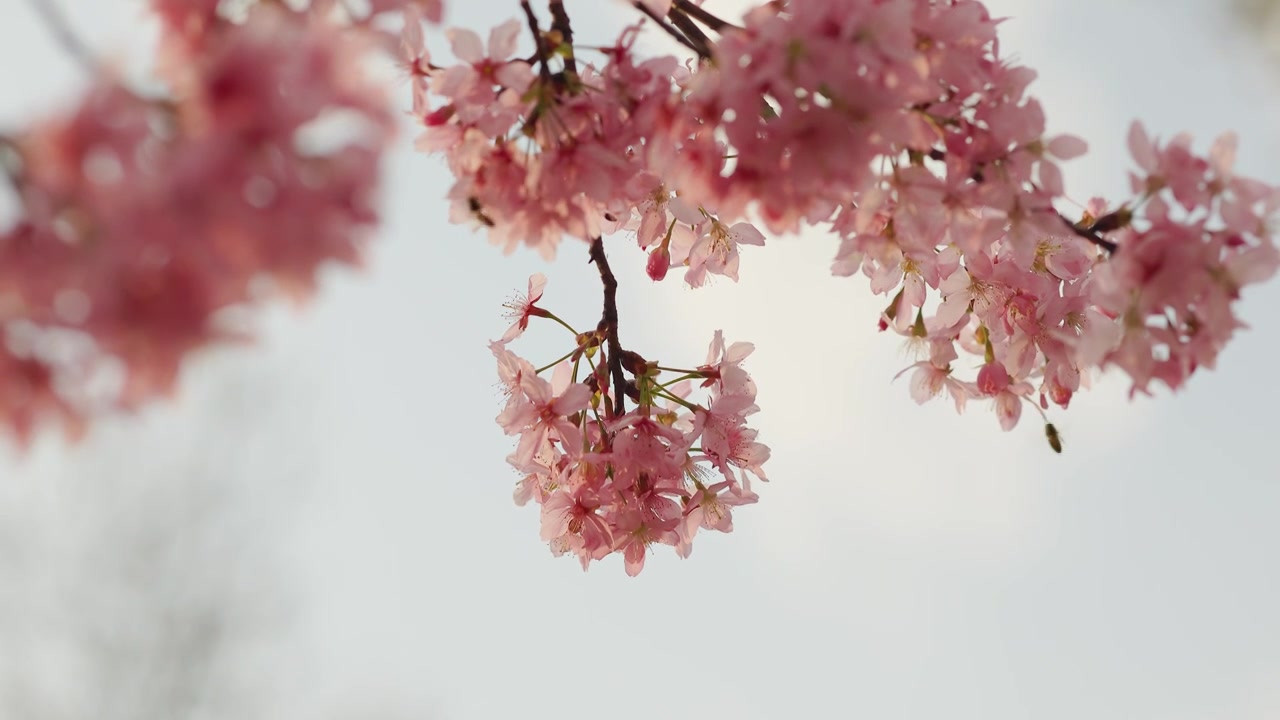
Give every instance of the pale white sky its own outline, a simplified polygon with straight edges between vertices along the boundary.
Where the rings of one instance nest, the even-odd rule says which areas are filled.
[[[151,647],[167,632],[154,622],[150,594],[223,598],[257,620],[252,633],[231,635],[208,694],[242,692],[241,718],[551,718],[580,714],[618,718],[1038,718],[1263,720],[1280,716],[1280,543],[1275,364],[1280,345],[1280,282],[1248,293],[1242,310],[1252,327],[1181,395],[1127,401],[1125,383],[1111,377],[1055,415],[1067,452],[1050,453],[1035,421],[1006,435],[981,404],[960,418],[944,403],[919,409],[893,375],[907,362],[896,339],[873,331],[882,298],[869,296],[864,279],[829,276],[834,241],[819,236],[775,239],[743,253],[742,280],[697,291],[644,278],[640,253],[620,237],[610,247],[620,279],[620,308],[627,345],[670,362],[699,361],[715,328],[758,346],[748,365],[760,386],[758,426],[774,453],[759,504],[739,512],[734,535],[701,537],[690,561],[659,549],[636,580],[611,559],[584,575],[573,560],[553,558],[537,538],[537,510],[511,504],[510,442],[492,421],[500,407],[487,341],[503,332],[499,304],[535,270],[549,274],[548,307],[586,326],[599,316],[598,279],[571,242],[551,267],[529,253],[503,258],[477,234],[445,223],[447,177],[439,161],[411,153],[408,134],[390,169],[386,224],[363,273],[332,272],[311,308],[268,312],[258,348],[215,351],[191,363],[179,400],[99,427],[81,448],[46,440],[24,461],[6,449],[0,462],[0,616],[0,672],[0,708],[24,688],[31,718],[107,717],[119,683],[99,691],[75,640],[83,618],[100,616],[121,644]],[[1161,135],[1190,129],[1202,147],[1224,128],[1241,133],[1241,171],[1280,182],[1280,81],[1211,1],[995,2],[1005,49],[1041,72],[1035,88],[1055,130],[1087,138],[1092,153],[1066,167],[1069,191],[1079,200],[1125,188],[1124,130],[1135,116]],[[20,0],[3,0],[0,47],[9,67],[0,101],[0,127],[50,105],[76,78]],[[129,48],[138,36],[131,0],[63,0],[96,48]],[[129,556],[128,530],[156,524],[179,540],[167,561],[144,560],[127,583],[100,557]],[[571,1],[580,39],[611,37],[621,5]],[[517,15],[514,0],[454,1],[456,21],[472,25]]]

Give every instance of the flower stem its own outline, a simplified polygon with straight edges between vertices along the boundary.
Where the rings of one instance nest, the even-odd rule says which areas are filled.
[[[543,316],[553,320],[561,325],[577,336],[579,333],[571,326],[557,316],[550,312],[543,310]]]
[[[557,365],[570,357],[579,350],[576,348],[552,362],[535,370],[535,374],[538,374]]]
[[[678,397],[659,386],[658,390],[655,394],[666,399],[674,402],[682,406],[691,411],[695,412],[703,408],[695,405],[683,399]]]
[[[701,378],[702,374],[687,374],[664,383],[659,384],[658,387],[665,388],[685,380]]]

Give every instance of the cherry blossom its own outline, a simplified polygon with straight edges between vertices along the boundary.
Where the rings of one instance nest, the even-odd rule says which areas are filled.
[[[653,546],[672,545],[679,557],[689,557],[698,529],[732,532],[731,508],[756,502],[758,498],[750,489],[750,478],[767,479],[763,467],[771,452],[745,422],[757,411],[755,386],[742,364],[753,348],[749,343],[726,344],[721,333],[716,331],[707,365],[689,370],[666,368],[601,338],[597,332],[574,333],[565,357],[538,370],[508,348],[519,335],[491,344],[508,400],[497,421],[509,435],[520,436],[509,462],[520,475],[513,496],[518,505],[533,500],[541,506],[541,536],[555,555],[573,554],[585,568],[611,554],[621,555],[626,573],[639,574]],[[625,400],[614,394],[613,374],[629,374],[625,395],[637,403],[624,410]],[[691,398],[692,380],[700,380],[707,396],[700,405]],[[529,298],[540,297],[544,277],[530,279]],[[603,275],[612,276],[602,252]],[[550,370],[550,382],[540,375]],[[600,323],[606,334],[610,323]]]
[[[833,275],[855,277],[883,300],[879,317],[849,322],[898,335],[916,355],[901,371],[917,404],[948,396],[959,413],[973,403],[992,408],[1003,431],[1017,427],[1028,404],[1042,418],[1051,449],[1063,451],[1055,420],[1100,371],[1127,374],[1131,396],[1181,388],[1201,369],[1215,367],[1241,323],[1237,310],[1246,287],[1271,279],[1280,267],[1275,238],[1280,187],[1237,173],[1238,139],[1226,132],[1202,152],[1188,134],[1161,140],[1134,121],[1126,138],[1133,161],[1128,197],[1091,199],[1081,211],[1069,198],[1061,166],[1088,151],[1083,138],[1054,132],[1032,90],[1036,72],[1001,54],[997,20],[979,0],[761,0],[739,18],[721,19],[694,0],[638,0],[634,20],[612,37],[579,40],[563,1],[510,0],[489,28],[446,28],[447,47],[430,47],[424,24],[444,21],[442,0],[372,0],[367,4],[250,2],[242,18],[217,1],[152,0],[162,31],[156,71],[165,93],[145,95],[108,70],[91,67],[90,88],[70,112],[0,136],[0,167],[20,202],[19,216],[0,230],[0,421],[23,443],[47,423],[78,437],[101,411],[133,408],[173,390],[185,358],[212,343],[245,339],[223,316],[275,293],[308,297],[324,263],[356,264],[377,219],[376,185],[395,121],[384,89],[364,71],[372,58],[387,50],[411,84],[406,103],[418,128],[415,149],[441,158],[454,180],[445,196],[450,222],[466,224],[508,254],[525,247],[552,261],[563,251],[591,262],[602,283],[601,315],[581,332],[543,306],[546,275],[531,276],[525,293],[506,304],[510,326],[492,345],[505,404],[496,421],[514,440],[515,502],[540,505],[542,541],[587,566],[616,553],[628,575],[641,572],[652,547],[668,545],[687,558],[700,531],[732,531],[731,509],[758,501],[751,487],[771,454],[749,422],[758,413],[756,384],[743,365],[755,346],[714,335],[704,364],[668,366],[623,345],[618,290],[631,269],[614,274],[604,237],[623,233],[643,251],[649,280],[707,288],[714,274],[738,281],[770,236],[817,230],[834,238]],[[534,326],[561,335],[563,354],[530,363],[510,348]],[[643,32],[662,32],[681,48],[673,54],[646,54],[638,41]],[[106,398],[88,391],[89,379],[114,369],[121,380]],[[334,139],[318,128],[335,116],[347,117],[350,134]],[[403,18],[397,44],[386,20]]]

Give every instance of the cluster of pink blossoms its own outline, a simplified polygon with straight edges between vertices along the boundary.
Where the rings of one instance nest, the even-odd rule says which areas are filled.
[[[88,416],[103,408],[134,408],[139,402],[170,391],[184,356],[211,341],[240,335],[222,321],[226,309],[251,303],[273,288],[299,298],[311,291],[317,267],[325,261],[357,263],[361,244],[378,219],[375,205],[380,159],[394,126],[386,92],[363,73],[374,39],[329,20],[321,2],[303,11],[272,3],[254,7],[242,23],[219,16],[217,3],[157,1],[154,6],[165,25],[159,73],[171,92],[162,98],[137,92],[103,68],[75,110],[0,139],[0,162],[20,204],[20,216],[0,232],[0,320],[6,341],[0,344],[0,418],[23,442],[42,420],[52,420],[78,434]],[[343,121],[326,129],[323,123],[341,114]]]
[[[530,279],[528,295],[511,304],[514,325],[492,348],[508,400],[497,420],[508,435],[519,435],[517,449],[507,460],[523,475],[514,496],[521,506],[531,498],[541,505],[542,535],[556,555],[573,552],[585,567],[611,553],[621,553],[629,576],[641,572],[650,544],[672,545],[681,557],[689,556],[698,529],[732,531],[732,507],[757,502],[750,488],[750,476],[766,480],[762,465],[770,455],[745,420],[757,410],[755,385],[741,364],[754,347],[741,342],[726,346],[720,331],[715,334],[705,365],[686,370],[667,368],[625,350],[611,359],[605,324],[593,332],[573,333],[574,345],[565,358],[538,369],[506,347],[523,333],[532,317],[548,318],[570,327],[539,305],[546,278],[539,275]],[[632,376],[622,393],[636,404],[627,411],[611,382],[619,366]],[[689,399],[696,381],[707,399],[699,405]]]
[[[528,1],[520,2],[525,17],[497,26],[485,46],[472,30],[450,30],[454,65],[434,65],[414,17],[405,28],[406,60],[414,70],[414,112],[423,124],[418,149],[444,155],[457,180],[450,193],[453,221],[475,223],[508,252],[523,244],[551,258],[565,235],[590,243],[593,261],[603,257],[601,236],[626,230],[648,254],[647,275],[658,282],[679,266],[688,285],[702,287],[710,273],[738,279],[741,245],[764,245],[753,218],[776,234],[823,226],[841,241],[831,270],[838,275],[865,274],[873,291],[891,298],[878,324],[907,338],[921,359],[912,365],[911,396],[922,403],[946,393],[961,412],[970,400],[988,400],[1004,430],[1015,428],[1026,404],[1043,416],[1050,445],[1061,453],[1061,439],[1045,413],[1051,403],[1065,409],[1095,370],[1115,365],[1130,376],[1136,393],[1156,379],[1176,390],[1197,367],[1210,367],[1239,324],[1232,308],[1243,286],[1272,277],[1280,264],[1272,230],[1280,191],[1233,174],[1234,139],[1224,136],[1206,157],[1195,156],[1186,137],[1158,145],[1135,122],[1129,142],[1138,167],[1131,200],[1113,206],[1098,198],[1070,219],[1057,208],[1066,195],[1059,163],[1084,154],[1085,141],[1069,135],[1047,136],[1043,108],[1026,92],[1036,73],[1000,58],[995,21],[978,0],[788,0],[761,3],[735,26],[690,0],[642,0],[634,5],[647,18],[581,59],[561,0],[549,0],[550,27],[544,29]],[[494,347],[513,400],[499,420],[508,433],[523,433],[513,464],[530,474],[517,496],[543,501],[544,539],[587,560],[627,545],[640,515],[625,521],[656,473],[689,508],[704,485],[677,482],[696,435],[734,393],[723,393],[678,424],[643,424],[655,411],[646,395],[641,407],[620,417],[588,418],[588,401],[609,398],[609,372],[596,372],[586,385],[576,385],[578,360],[616,334],[616,323],[603,320],[597,333],[579,336],[573,367],[526,390],[527,367],[500,345]],[[635,38],[648,21],[693,50],[696,60],[636,57]],[[656,503],[643,527],[648,538],[678,516],[676,503]],[[651,451],[637,468],[615,448],[641,436]],[[516,53],[523,28],[535,47],[531,58]],[[632,385],[646,387],[649,370],[636,366]],[[685,548],[677,524],[664,539]],[[605,278],[606,320],[613,278]],[[628,556],[628,570],[637,570],[642,555]]]
[[[1238,324],[1232,308],[1242,286],[1273,276],[1279,262],[1270,221],[1278,202],[1276,188],[1231,174],[1233,141],[1221,139],[1207,159],[1193,154],[1185,137],[1157,146],[1135,124],[1130,143],[1140,168],[1131,201],[1110,206],[1098,199],[1070,220],[1054,205],[1065,197],[1059,162],[1084,154],[1085,142],[1069,135],[1047,137],[1042,106],[1026,92],[1035,72],[999,58],[995,21],[978,0],[797,0],[762,3],[735,25],[708,14],[699,4],[678,0],[637,7],[698,55],[696,64],[672,57],[636,58],[632,26],[592,64],[575,57],[571,31],[552,1],[552,28],[543,31],[531,11],[525,20],[537,45],[532,61],[516,57],[517,19],[495,29],[486,55],[470,30],[450,31],[458,66],[425,66],[416,89],[424,149],[444,153],[458,180],[451,193],[456,221],[476,221],[509,251],[522,242],[550,256],[565,234],[588,241],[625,229],[649,252],[648,276],[659,281],[670,267],[686,267],[685,281],[700,287],[709,273],[737,278],[740,245],[765,243],[751,217],[778,233],[825,225],[841,242],[832,270],[840,276],[863,272],[874,291],[892,299],[879,322],[921,349],[910,392],[921,403],[946,391],[961,410],[970,399],[989,399],[1006,431],[1016,425],[1024,405],[1065,407],[1094,369],[1114,365],[1131,375],[1135,391],[1146,391],[1153,378],[1175,389],[1198,367],[1210,366]],[[973,356],[974,374],[960,378],[960,355]]]

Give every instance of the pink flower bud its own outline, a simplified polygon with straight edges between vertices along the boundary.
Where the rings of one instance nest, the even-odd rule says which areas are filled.
[[[1003,364],[996,362],[984,364],[978,374],[976,383],[979,390],[983,395],[992,396],[1001,392],[1009,386],[1010,380],[1008,373]]]
[[[671,257],[665,242],[653,251],[649,253],[646,269],[648,276],[655,282],[660,281],[664,279],[671,264]]]

